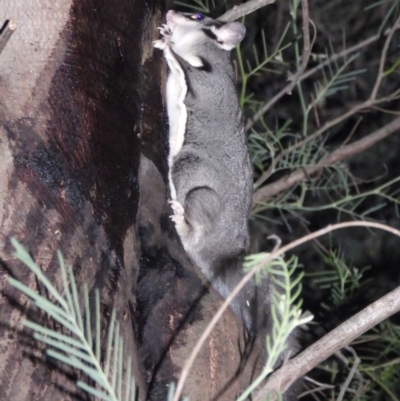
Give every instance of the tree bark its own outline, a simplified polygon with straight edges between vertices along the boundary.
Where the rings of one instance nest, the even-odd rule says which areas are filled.
[[[53,283],[60,285],[59,269],[55,252],[60,248],[67,263],[72,265],[79,284],[87,282],[91,296],[95,288],[100,288],[102,316],[105,328],[112,308],[116,308],[118,320],[122,323],[126,354],[132,355],[140,399],[164,400],[170,382],[177,380],[181,368],[208,321],[221,302],[219,296],[210,288],[185,254],[168,216],[166,148],[167,122],[161,96],[166,74],[161,53],[153,52],[152,41],[157,38],[157,27],[163,19],[163,0],[59,0],[55,2],[48,0],[27,1],[1,0],[0,17],[17,22],[17,27],[0,53],[0,259],[0,400],[87,400],[87,395],[75,388],[76,374],[46,358],[42,348],[21,328],[24,317],[52,326],[52,322],[30,307],[30,303],[6,283],[7,277],[13,276],[36,290],[41,290],[33,276],[14,258],[9,239],[14,236],[25,246]],[[249,383],[262,364],[262,352],[245,338],[243,327],[233,314],[227,313],[212,337],[188,380],[186,393],[194,400],[216,399],[229,401]]]
[[[178,239],[174,225],[168,217],[172,212],[167,202],[166,178],[161,175],[152,161],[142,156],[139,178],[141,197],[138,221],[142,247],[141,267],[137,290],[137,309],[140,357],[148,382],[148,398],[153,401],[162,401],[166,400],[169,384],[179,379],[181,370],[203,332],[213,316],[222,304],[223,299],[210,286],[198,268],[191,263]],[[242,322],[228,309],[212,332],[189,374],[184,391],[184,396],[189,396],[191,401],[220,400],[232,401],[247,387],[261,371],[264,363],[264,352],[260,342],[246,336]]]
[[[26,247],[53,282],[60,283],[55,251],[60,248],[68,264],[72,265],[79,283],[87,282],[92,293],[94,288],[100,288],[102,313],[106,322],[112,307],[116,308],[119,321],[126,322],[123,333],[127,353],[134,355],[134,372],[142,398],[146,389],[139,370],[133,325],[134,291],[138,271],[139,249],[135,222],[139,202],[138,172],[141,144],[140,135],[148,122],[143,112],[145,107],[142,92],[150,89],[142,84],[146,61],[152,56],[152,44],[160,14],[154,12],[162,1],[124,0],[91,0],[25,1],[1,0],[0,17],[17,21],[17,28],[0,53],[0,213],[1,229],[0,252],[2,263],[0,277],[2,301],[0,307],[1,324],[0,337],[0,400],[78,399],[85,396],[75,390],[75,377],[63,374],[62,367],[51,365],[26,335],[21,334],[21,320],[30,306],[5,280],[10,275],[37,289],[36,282],[24,267],[13,258],[9,239],[14,236]],[[152,88],[159,100],[161,96],[156,76]],[[31,310],[30,319],[45,319]]]

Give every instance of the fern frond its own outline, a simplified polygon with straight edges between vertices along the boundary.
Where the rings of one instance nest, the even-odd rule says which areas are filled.
[[[242,57],[240,44],[236,49],[236,55],[238,63],[241,80],[241,91],[239,99],[241,108],[243,108],[248,105],[250,99],[249,95],[246,95],[247,91],[247,86],[249,79],[260,74],[263,71],[276,72],[276,70],[271,68],[267,68],[268,63],[285,64],[281,53],[292,45],[290,43],[282,44],[291,25],[288,23],[285,28],[274,51],[269,55],[266,43],[264,30],[261,30],[262,48],[260,51],[254,44],[252,48],[253,56],[253,63],[248,59],[244,62]],[[261,53],[262,58],[259,57]]]
[[[101,365],[100,339],[101,335],[100,314],[100,299],[98,290],[95,290],[95,312],[94,333],[92,333],[92,319],[90,313],[88,288],[84,285],[83,296],[84,319],[82,315],[76,282],[71,266],[66,268],[62,255],[58,251],[58,257],[65,296],[59,293],[32,259],[28,253],[16,239],[12,239],[11,242],[15,249],[15,257],[25,264],[36,276],[39,281],[45,286],[52,298],[48,300],[17,280],[9,278],[9,283],[23,293],[32,299],[36,306],[63,326],[65,333],[59,333],[42,325],[28,320],[24,321],[24,326],[32,330],[34,338],[50,347],[46,352],[51,357],[81,371],[96,383],[96,388],[81,381],[77,381],[77,386],[94,396],[107,401],[135,401],[136,386],[134,378],[131,374],[131,358],[128,358],[128,365],[124,365],[123,339],[120,333],[120,327],[115,318],[115,311],[112,312],[108,334],[104,370]],[[96,341],[93,348],[93,337]],[[127,369],[124,376],[124,367]]]
[[[345,60],[340,67],[336,63],[328,65],[328,71],[323,68],[323,81],[316,81],[314,84],[315,100],[308,105],[307,110],[308,114],[314,106],[322,102],[325,98],[348,88],[346,84],[354,80],[358,76],[366,71],[366,69],[361,69],[344,73],[345,69],[360,56],[357,52],[349,58]]]
[[[333,306],[337,308],[350,299],[355,293],[367,288],[371,284],[370,280],[364,279],[364,274],[371,268],[367,266],[362,268],[358,268],[352,265],[348,265],[344,262],[345,258],[343,252],[339,249],[332,249],[326,250],[324,254],[316,247],[316,252],[320,255],[327,267],[324,271],[313,273],[309,273],[308,277],[312,278],[312,281],[315,286],[330,291],[330,299]]]
[[[273,282],[271,314],[272,320],[272,334],[267,336],[265,340],[268,359],[261,374],[257,377],[249,387],[236,401],[244,401],[259,384],[273,371],[280,356],[285,349],[287,340],[290,335],[295,328],[300,325],[305,324],[312,320],[313,316],[302,317],[300,296],[302,273],[294,278],[297,273],[297,258],[293,257],[286,261],[280,256],[271,261],[263,263],[262,274],[268,274],[269,279]],[[264,261],[269,254],[267,253],[261,253],[247,256],[244,265],[245,270],[250,270]]]

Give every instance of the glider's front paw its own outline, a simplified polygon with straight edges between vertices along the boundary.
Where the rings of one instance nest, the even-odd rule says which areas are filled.
[[[176,223],[174,224],[180,224],[184,223],[184,209],[180,202],[174,200],[170,200],[169,203],[174,213],[174,214],[170,216],[170,219]]]
[[[166,40],[170,40],[172,33],[170,29],[167,24],[163,24],[162,26],[157,28],[160,32],[160,33]]]
[[[162,26],[157,28],[160,32],[160,33],[163,37],[160,39],[153,42],[153,46],[162,50],[164,50],[169,44],[172,33],[169,28],[168,25],[164,24]]]
[[[189,233],[189,228],[185,219],[185,212],[183,207],[180,202],[179,202],[175,200],[170,200],[169,203],[174,213],[174,214],[170,216],[170,219],[175,223],[175,227],[178,234],[179,235],[184,246],[185,248],[185,241]]]

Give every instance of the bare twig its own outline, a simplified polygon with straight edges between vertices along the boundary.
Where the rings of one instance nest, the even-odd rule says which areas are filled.
[[[354,360],[353,365],[345,381],[341,387],[341,388],[340,392],[336,401],[342,401],[346,392],[349,388],[351,382],[353,378],[356,374],[358,370],[357,369],[361,361],[360,359],[352,347],[345,347],[353,354]],[[348,366],[349,362],[346,358],[346,363]],[[359,387],[360,387],[362,383],[361,382]]]
[[[253,12],[260,8],[275,2],[275,0],[251,0],[239,6],[235,6],[231,9],[218,18],[219,21],[226,22],[230,22]]]
[[[254,185],[255,191],[269,178],[276,166],[283,157],[289,152],[287,148],[278,155],[274,157],[269,167],[264,171],[262,173],[255,183]],[[346,139],[344,144],[348,142],[351,138],[361,121],[363,117],[359,117],[352,130]],[[304,139],[303,141],[295,142],[297,143],[289,148],[289,149],[293,150],[301,146],[307,142]],[[399,113],[395,113],[395,115],[400,115],[400,111]]]
[[[350,54],[355,52],[367,46],[381,38],[383,36],[380,34],[376,34],[366,39],[355,45],[348,48],[344,49],[338,53],[333,54],[333,55],[313,68],[307,71],[299,78],[299,82],[303,81],[326,66],[341,58],[345,57]],[[389,35],[393,28],[395,31],[400,28],[399,26],[394,26],[394,27],[387,29],[384,34],[385,36]]]
[[[15,30],[17,26],[17,21],[15,20],[8,20],[0,35],[0,55],[6,45],[12,34]]]
[[[360,222],[349,222],[330,225],[322,229],[298,239],[283,247],[271,253],[267,256],[250,271],[243,278],[231,293],[226,299],[205,330],[193,350],[189,358],[185,363],[179,379],[173,401],[178,401],[182,393],[183,388],[190,369],[194,361],[209,335],[225,311],[229,306],[235,297],[242,289],[248,281],[270,261],[296,247],[328,233],[342,228],[353,227],[367,227],[381,229],[389,232],[400,237],[400,231],[386,225],[374,222]],[[290,376],[278,371],[284,379],[285,389],[287,388],[286,383],[289,382],[289,386],[295,380],[306,373],[304,367],[302,367],[301,374],[297,375],[297,371],[292,368],[291,374],[296,373],[296,378],[292,381]],[[397,298],[395,305],[400,311],[400,289],[399,287]],[[396,312],[392,307],[392,313],[384,316],[385,318]],[[349,342],[340,342],[341,346],[348,344]],[[332,352],[333,353],[342,347],[339,347]],[[375,314],[383,313],[378,310]],[[287,363],[291,365],[292,360]],[[309,359],[312,356],[307,354]],[[358,317],[355,322],[359,322]],[[370,320],[374,321],[373,316]],[[374,325],[373,323],[368,329]],[[324,352],[324,359],[326,358]],[[275,389],[276,387],[269,387]],[[273,383],[276,385],[276,381]],[[264,399],[259,397],[258,399]],[[275,373],[273,376],[276,377]]]
[[[313,68],[305,72],[299,77],[298,82],[299,83],[308,78],[315,73],[321,70],[326,66],[337,60],[357,51],[367,46],[381,38],[381,34],[376,34],[353,46],[334,54],[330,57]],[[246,130],[249,130],[254,124],[257,121],[279,100],[285,95],[288,94],[288,88],[292,85],[290,83],[279,92],[260,109],[252,118],[247,121],[246,126]],[[388,35],[397,30],[400,29],[400,26],[395,24],[392,28],[387,29],[384,34]]]
[[[400,28],[400,16],[399,16],[396,21],[392,28],[389,32],[388,36],[384,44],[384,46],[380,60],[379,70],[377,78],[373,89],[370,98],[371,100],[375,100],[382,80],[385,75],[384,74],[384,67],[385,65],[387,52],[391,41],[394,34],[397,29]]]
[[[355,114],[361,111],[369,108],[381,103],[386,102],[399,95],[399,90],[384,98],[376,99],[380,84],[384,76],[384,66],[389,46],[395,31],[400,28],[400,15],[394,25],[387,31],[387,35],[380,59],[380,65],[374,86],[369,98],[363,102],[354,106],[345,113],[326,123],[320,128],[312,134],[281,152],[273,161],[271,165],[262,175],[257,182],[260,184],[266,180],[277,164],[285,155],[313,140],[321,135],[329,129]],[[283,177],[278,181],[257,190],[254,195],[253,200],[254,203],[269,199],[270,190],[272,194],[276,194],[284,190],[289,188],[299,181],[295,179],[296,174],[301,174],[297,171]],[[301,179],[304,179],[304,174]],[[303,173],[305,172],[303,168]]]
[[[303,73],[307,67],[312,48],[316,38],[316,27],[312,22],[309,17],[308,0],[301,0],[302,4],[302,19],[303,41],[303,50],[302,61],[300,66],[297,72],[289,78],[292,84],[287,87],[287,93],[290,94],[292,90],[297,83],[299,78]],[[314,36],[311,44],[310,42],[310,37],[309,26],[311,22],[314,28]]]
[[[308,4],[308,0],[302,0],[302,18],[303,40],[303,49],[302,62],[297,72],[290,77],[289,78],[290,83],[277,94],[260,110],[247,122],[246,126],[246,130],[250,129],[253,125],[265,112],[269,107],[286,94],[290,94],[297,83],[301,75],[303,74],[308,63],[312,48],[316,38],[316,33],[315,26],[312,22],[309,17]],[[312,41],[310,44],[310,39],[309,26],[311,22],[314,28],[314,36]]]
[[[365,137],[348,145],[340,147],[336,150],[324,158],[317,164],[310,166],[297,169],[292,173],[283,177],[277,181],[263,187],[256,191],[253,197],[253,204],[255,207],[259,204],[267,200],[281,192],[290,188],[297,183],[303,180],[310,175],[319,171],[325,167],[330,166],[339,161],[361,152],[400,129],[400,117],[394,120],[390,123],[376,131]]]
[[[378,40],[381,36],[380,34],[376,34],[362,41],[351,47],[344,49],[337,53],[333,54],[325,60],[316,66],[307,71],[299,78],[299,83],[306,79],[310,76],[324,68],[326,66],[333,63],[335,61],[359,50]]]
[[[357,120],[353,127],[351,131],[344,141],[341,146],[345,146],[351,139],[357,129],[363,118],[361,115]]]
[[[306,395],[311,394],[316,392],[320,392],[325,389],[334,389],[335,387],[336,386],[325,383],[322,383],[315,380],[307,376],[304,376],[304,380],[309,382],[317,386],[319,386],[307,390],[300,394],[299,394],[298,398],[300,399],[304,397]]]
[[[331,355],[351,342],[370,329],[391,316],[400,310],[400,286],[375,302],[371,304],[320,339],[294,358],[288,361],[284,369],[280,369],[273,373],[264,387],[255,394],[253,401],[259,401],[264,400],[267,394],[273,393],[277,390],[284,391],[294,382],[304,375]]]
[[[375,106],[371,107],[375,110],[379,111],[383,113],[393,115],[400,116],[400,111],[387,109],[382,107]]]

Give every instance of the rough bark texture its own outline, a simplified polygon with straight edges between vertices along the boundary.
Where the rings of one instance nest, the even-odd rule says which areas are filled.
[[[183,250],[169,216],[171,211],[166,201],[167,193],[165,182],[152,161],[143,156],[140,168],[140,176],[141,199],[139,211],[139,229],[142,245],[141,270],[137,286],[139,333],[140,358],[149,384],[149,398],[153,401],[165,401],[169,384],[179,378],[181,369],[210,320],[222,303],[222,299],[213,289],[209,287],[200,272],[193,266]],[[242,389],[247,387],[262,368],[264,357],[261,345],[246,337],[243,325],[229,309],[211,334],[196,361],[189,375],[184,392],[192,401],[217,400],[233,401]]]
[[[30,303],[6,283],[7,277],[12,276],[39,290],[37,283],[24,267],[13,258],[9,237],[16,237],[29,251],[45,273],[56,285],[60,284],[55,251],[61,249],[65,259],[73,268],[79,283],[87,282],[91,295],[96,287],[100,289],[103,320],[107,322],[112,307],[116,308],[118,319],[123,322],[126,353],[132,355],[135,362],[134,371],[142,400],[147,391],[152,400],[164,400],[168,384],[179,376],[180,370],[209,319],[221,302],[220,297],[206,286],[184,253],[168,215],[166,180],[166,121],[161,92],[166,68],[161,62],[161,53],[153,53],[152,43],[163,15],[163,0],[85,0],[29,1],[1,0],[0,17],[18,21],[17,28],[0,54],[0,290],[0,401],[88,399],[85,394],[75,389],[75,375],[46,358],[41,350],[20,327],[27,313],[30,319],[53,324],[30,307]],[[260,352],[248,358],[242,325],[228,312],[210,339],[188,381],[187,394],[194,400],[218,399],[230,401],[255,373],[254,365]],[[238,380],[236,372],[245,368],[245,372]]]
[[[125,322],[124,334],[127,351],[136,356],[133,325],[134,290],[138,271],[139,250],[135,223],[139,197],[137,175],[143,126],[150,126],[141,110],[148,108],[141,93],[149,90],[143,77],[153,51],[151,43],[157,33],[155,29],[160,18],[160,1],[122,0],[118,2],[107,0],[91,0],[25,1],[1,0],[0,5],[1,18],[17,20],[18,26],[0,55],[0,211],[1,231],[0,254],[3,263],[0,273],[1,298],[0,313],[0,400],[33,400],[70,399],[75,392],[74,377],[67,377],[45,361],[42,353],[31,351],[32,344],[17,333],[21,328],[21,320],[28,304],[5,281],[10,274],[37,289],[33,276],[13,258],[9,238],[14,236],[26,247],[48,276],[55,282],[59,282],[55,250],[61,249],[67,262],[73,266],[79,283],[87,282],[91,291],[96,287],[101,289],[102,311],[106,321],[112,306],[116,308],[119,320]],[[135,370],[142,396],[146,392],[136,364]],[[156,98],[161,98],[156,76],[152,88]],[[63,391],[64,386],[70,391],[68,397]],[[30,318],[39,319],[36,312]]]

